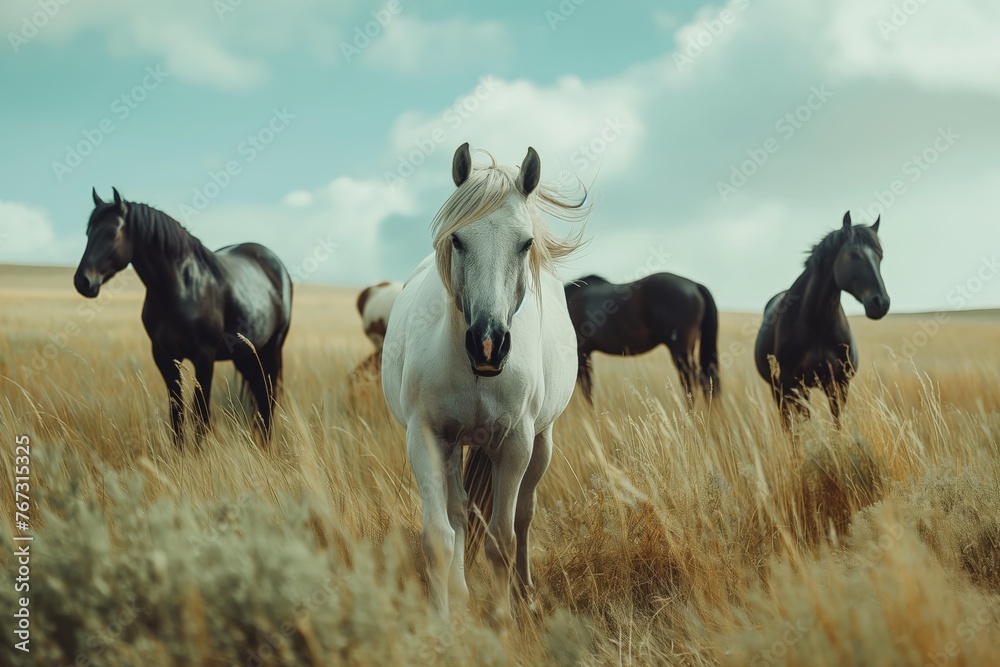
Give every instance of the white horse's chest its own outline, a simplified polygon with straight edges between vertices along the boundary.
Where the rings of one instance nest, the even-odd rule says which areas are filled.
[[[528,419],[532,420],[537,411],[538,393],[515,359],[511,359],[507,367],[499,376],[487,378],[476,377],[470,370],[467,360],[461,359],[445,381],[422,382],[418,390],[420,404],[427,406],[436,406],[425,415],[425,421],[448,442],[461,442],[466,445],[485,446]]]
[[[411,339],[405,363],[402,392],[403,405],[420,413],[420,420],[448,442],[471,438],[470,445],[482,445],[514,427],[522,428],[526,420],[534,421],[541,398],[540,368],[535,368],[537,353],[528,342],[532,339],[516,326],[512,328],[513,342],[511,351],[503,371],[495,377],[479,377],[474,374],[462,341],[455,335],[448,335],[446,322],[436,323],[434,335]]]

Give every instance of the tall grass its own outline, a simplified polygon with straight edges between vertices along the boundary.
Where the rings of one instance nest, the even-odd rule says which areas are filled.
[[[429,610],[419,546],[420,502],[404,455],[403,432],[387,413],[378,383],[348,383],[349,372],[368,352],[347,291],[299,289],[275,442],[267,451],[255,445],[228,366],[219,365],[214,394],[214,430],[201,449],[175,450],[168,435],[165,390],[150,357],[134,289],[122,291],[37,371],[25,364],[78,314],[80,300],[66,290],[1,290],[0,392],[1,498],[12,498],[14,436],[25,432],[32,438],[32,653],[27,656],[0,642],[0,664],[77,665],[579,664],[788,665],[993,665],[1000,636],[1000,354],[993,320],[947,324],[910,362],[899,357],[900,342],[918,329],[913,317],[856,323],[864,366],[853,384],[843,431],[833,431],[825,404],[815,397],[812,418],[786,437],[766,387],[752,368],[744,316],[723,316],[724,396],[690,410],[679,395],[676,372],[662,351],[637,359],[598,359],[596,409],[576,397],[556,427],[556,455],[540,488],[531,555],[537,584],[536,605],[499,626],[490,616],[490,571],[482,560],[469,573],[473,596],[469,611],[443,623]],[[15,608],[10,548],[0,558],[0,610]],[[13,506],[0,514],[0,535],[11,545]]]

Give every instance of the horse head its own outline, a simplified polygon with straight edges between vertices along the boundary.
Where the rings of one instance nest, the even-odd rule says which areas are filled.
[[[74,277],[74,286],[80,294],[88,298],[94,298],[98,296],[101,286],[117,273],[126,268],[132,259],[133,245],[128,236],[126,221],[128,210],[128,204],[122,200],[117,190],[113,188],[114,200],[111,204],[102,201],[94,188],[92,194],[95,208],[91,215],[87,229],[88,242]]]

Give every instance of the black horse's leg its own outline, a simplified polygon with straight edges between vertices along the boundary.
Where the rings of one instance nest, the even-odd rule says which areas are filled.
[[[211,388],[214,369],[214,355],[204,354],[194,361],[196,382],[194,396],[197,418],[195,434],[196,444],[200,446],[204,438],[206,431],[210,429],[210,408]]]
[[[272,433],[274,408],[278,395],[282,369],[282,353],[281,348],[273,344],[266,351],[262,360],[266,395],[266,412],[261,410],[264,430],[264,438],[269,441]]]
[[[579,356],[578,377],[578,381],[584,393],[586,400],[593,406],[592,363],[591,358],[589,354],[582,354]]]
[[[841,426],[841,421],[840,417],[843,407],[847,400],[849,381],[845,379],[841,380],[834,379],[824,383],[824,390],[828,397],[829,403],[835,426],[839,430]]]
[[[179,448],[183,446],[183,424],[184,418],[181,374],[176,359],[154,344],[153,349],[154,360],[167,386],[169,395],[169,406],[171,425],[175,445]]]
[[[804,403],[804,396],[797,390],[793,388],[776,385],[772,385],[772,393],[778,405],[780,411],[783,429],[787,432],[791,432],[793,416],[797,417],[802,415],[806,411],[806,407]]]
[[[244,378],[253,396],[255,408],[255,413],[253,417],[254,427],[261,430],[265,440],[269,435],[270,431],[271,413],[270,407],[271,401],[267,384],[268,370],[271,361],[262,349],[261,354],[250,354],[233,360],[237,369]]]
[[[786,399],[786,404],[789,405],[796,418],[808,417],[809,413],[809,409],[807,404],[809,396],[809,389],[801,386],[797,388],[787,390]]]
[[[269,363],[264,367],[268,407],[267,418],[264,425],[264,434],[265,442],[270,441],[273,428],[273,418],[275,405],[281,390],[283,367],[283,348],[287,335],[288,329],[287,322],[285,327],[275,335],[266,347],[266,357]],[[375,355],[374,372],[375,376],[380,379],[382,353],[381,348]]]
[[[780,413],[782,425],[786,431],[790,431],[791,425],[791,406],[788,405],[785,393],[782,387],[773,381],[771,387],[773,397]]]
[[[680,378],[689,406],[693,406],[694,402],[694,388],[696,380],[694,367],[691,360],[690,351],[679,347],[670,348],[672,357],[679,374]]]

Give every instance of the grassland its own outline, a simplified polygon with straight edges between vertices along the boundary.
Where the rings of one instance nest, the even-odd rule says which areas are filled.
[[[97,303],[76,296],[67,270],[0,268],[0,485],[1,511],[0,605],[4,619],[1,665],[320,665],[545,664],[574,665],[1000,665],[1000,317],[993,313],[946,316],[890,316],[882,322],[854,321],[863,356],[841,433],[832,430],[824,403],[816,396],[814,418],[787,439],[750,353],[758,317],[726,313],[721,320],[722,396],[690,411],[678,393],[676,373],[662,350],[637,359],[596,359],[596,409],[576,397],[556,427],[556,456],[540,488],[531,553],[538,587],[537,607],[502,625],[489,620],[489,571],[482,559],[470,573],[474,601],[447,624],[433,616],[426,596],[419,547],[419,501],[405,457],[402,431],[389,416],[377,382],[348,382],[351,369],[370,351],[354,310],[352,289],[298,287],[276,441],[266,452],[252,441],[229,367],[219,365],[214,392],[214,432],[201,450],[176,451],[167,435],[166,395],[139,321],[141,286],[132,274],[117,277]],[[10,612],[16,604],[12,550],[15,436],[31,437],[32,474],[31,654],[13,650]]]

